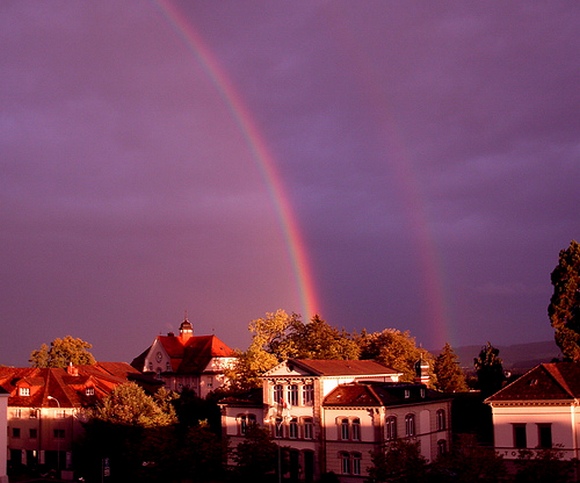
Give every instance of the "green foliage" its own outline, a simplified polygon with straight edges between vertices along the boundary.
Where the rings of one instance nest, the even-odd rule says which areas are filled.
[[[573,239],[568,248],[559,252],[559,262],[551,274],[551,280],[554,290],[548,309],[548,313],[552,327],[555,329],[555,341],[560,348],[564,357],[569,360],[580,361],[580,244]]]
[[[96,362],[93,356],[88,350],[92,348],[91,344],[79,338],[74,338],[68,334],[63,339],[57,338],[50,343],[50,349],[46,344],[42,344],[40,348],[31,352],[29,360],[32,367],[45,368],[49,367],[56,368],[66,368],[71,363],[74,365],[92,365]]]
[[[496,483],[503,480],[503,478],[506,474],[506,469],[504,460],[496,451],[491,448],[480,446],[474,440],[468,441],[463,440],[454,446],[453,451],[445,454],[438,458],[431,468],[429,481],[432,483],[470,483],[474,482],[489,483]]]
[[[435,379],[433,371],[433,357],[427,350],[417,347],[415,340],[408,331],[402,332],[400,330],[389,328],[380,332],[368,333],[365,330],[358,338],[358,343],[361,348],[361,359],[370,359],[374,360],[403,373],[400,381],[407,382],[413,382],[415,377],[415,363],[422,359],[428,363],[430,367],[431,382],[434,383]]]
[[[244,441],[238,444],[234,450],[233,457],[236,464],[235,471],[238,481],[252,481],[258,482],[265,481],[268,475],[277,471],[278,463],[278,459],[280,455],[278,445],[272,441],[270,434],[267,430],[256,425],[249,425],[246,434]]]
[[[563,460],[564,454],[560,449],[543,449],[541,450],[520,450],[516,463],[518,468],[515,480],[515,483],[542,483],[546,482],[555,483],[565,483],[571,481],[571,475],[576,461],[567,460]]]
[[[503,367],[503,363],[499,355],[499,349],[492,346],[489,341],[480,351],[479,357],[474,359],[474,365],[477,375],[479,389],[484,397],[492,394],[496,392],[501,388],[505,378]]]
[[[128,382],[118,386],[95,407],[86,410],[86,417],[118,425],[132,426],[145,428],[171,425],[177,422],[175,411],[172,405],[162,399],[168,398],[165,391],[156,399],[146,394],[140,386],[132,382]]]
[[[437,379],[436,388],[444,392],[463,392],[468,390],[465,375],[459,364],[459,360],[449,343],[446,343],[441,353],[436,357],[434,365],[434,372]]]
[[[370,480],[377,482],[402,483],[414,483],[425,480],[427,473],[427,462],[420,452],[419,443],[399,439],[386,446],[383,450],[371,453],[372,466],[368,468]]]

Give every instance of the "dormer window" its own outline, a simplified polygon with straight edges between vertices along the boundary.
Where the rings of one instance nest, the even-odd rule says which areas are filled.
[[[28,387],[20,387],[19,390],[19,396],[30,396],[30,388]]]
[[[85,395],[88,396],[94,396],[95,392],[94,387],[87,387],[85,391]]]
[[[410,397],[410,389],[405,389],[404,391],[404,395],[405,399],[411,398]]]

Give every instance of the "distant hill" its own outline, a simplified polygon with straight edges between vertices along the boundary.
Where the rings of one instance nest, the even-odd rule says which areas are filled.
[[[522,373],[542,362],[549,362],[556,358],[561,357],[560,349],[553,340],[549,341],[510,345],[508,346],[494,345],[499,351],[499,356],[503,362],[504,369],[518,373]],[[478,357],[480,351],[485,344],[475,345],[456,347],[452,348],[459,358],[461,366],[468,371],[473,369],[473,359]],[[433,354],[438,354],[436,350]]]

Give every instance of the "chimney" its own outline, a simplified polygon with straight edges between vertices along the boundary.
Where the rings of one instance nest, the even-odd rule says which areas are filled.
[[[78,368],[74,367],[72,362],[69,362],[69,364],[67,367],[67,373],[72,376],[78,376]]]

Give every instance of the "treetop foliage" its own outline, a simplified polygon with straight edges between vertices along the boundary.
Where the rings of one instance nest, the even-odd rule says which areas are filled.
[[[95,407],[87,409],[85,413],[85,418],[114,424],[146,428],[154,427],[167,426],[177,422],[175,411],[171,401],[172,397],[168,391],[161,389],[155,397],[147,395],[142,387],[133,382],[128,382],[119,385]]]
[[[402,332],[396,329],[386,329],[380,332],[370,333],[364,330],[359,334],[333,327],[316,314],[309,322],[304,323],[298,314],[289,314],[280,309],[273,313],[267,313],[266,317],[254,320],[249,325],[249,330],[253,334],[251,343],[246,352],[239,352],[238,364],[228,374],[232,382],[232,389],[244,389],[261,386],[259,376],[279,363],[288,359],[335,359],[342,360],[373,359],[403,373],[402,381],[413,381],[415,374],[415,363],[420,359],[428,361],[431,368],[433,367],[433,356],[426,350],[416,346],[415,339],[407,332]]]
[[[93,346],[84,340],[67,335],[63,339],[57,338],[50,343],[50,347],[43,343],[40,348],[31,352],[29,360],[32,367],[45,368],[65,368],[71,363],[74,365],[92,365],[96,363],[95,359],[89,351]]]
[[[565,359],[569,360],[580,361],[580,244],[572,239],[568,248],[560,251],[558,264],[551,274],[551,280],[554,290],[548,309],[548,313],[552,327],[555,329],[555,341],[560,348]]]
[[[441,353],[436,357],[434,365],[434,371],[437,377],[436,388],[444,392],[463,392],[468,390],[465,375],[460,366],[458,357],[453,350],[450,344],[446,343]]]
[[[486,345],[482,347],[478,358],[474,358],[474,367],[477,373],[477,376],[479,388],[484,396],[488,396],[498,391],[502,387],[505,377],[502,360],[499,356],[499,349],[496,348],[488,341]]]

